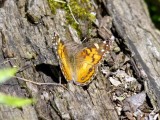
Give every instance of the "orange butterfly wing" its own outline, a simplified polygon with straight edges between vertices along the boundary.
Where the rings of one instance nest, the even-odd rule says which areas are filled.
[[[75,61],[75,69],[74,67],[75,71],[74,82],[79,85],[83,85],[81,86],[88,84],[94,76],[96,72],[98,67],[98,63],[101,61],[103,56],[105,52],[110,50],[110,48],[109,43],[103,42],[99,42],[101,43],[93,43],[95,44],[91,45],[90,46],[85,48],[81,51],[76,54]]]
[[[95,43],[86,47],[83,46],[74,42],[69,41],[64,43],[64,42],[60,40],[59,36],[54,36],[56,37],[57,49],[57,53],[59,60],[59,64],[60,62],[61,69],[65,78],[69,81],[73,80],[77,85],[79,85],[83,86],[89,84],[96,72],[98,67],[98,63],[101,61],[103,56],[105,52],[110,50],[110,44],[105,42]]]
[[[72,72],[73,72],[72,68],[73,68],[71,64],[70,63],[70,57],[68,53],[67,48],[66,47],[68,46],[65,46],[64,42],[60,40],[59,36],[55,36],[57,37],[57,54],[59,58],[59,61],[62,72],[64,76],[67,81],[71,81],[72,79]]]

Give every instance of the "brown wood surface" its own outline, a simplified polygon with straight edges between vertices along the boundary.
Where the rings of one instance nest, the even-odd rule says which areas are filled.
[[[117,41],[121,43],[123,42],[131,52],[129,56],[133,57],[131,59],[133,66],[136,66],[133,64],[138,64],[136,65],[138,69],[135,69],[135,70],[137,74],[140,78],[143,78],[145,86],[146,91],[150,98],[154,107],[155,108],[159,109],[160,107],[160,79],[159,75],[160,71],[160,35],[159,30],[156,29],[151,21],[151,20],[148,13],[146,4],[142,1],[138,1],[126,0],[122,2],[122,1],[117,0],[111,1],[113,0],[106,0],[108,1],[103,0],[103,4],[109,13],[113,20],[113,23],[115,27],[117,34],[122,39]],[[145,75],[144,73],[145,70]]]
[[[22,72],[17,73],[17,76],[30,80],[38,82],[53,82],[58,81],[50,72],[55,73],[54,69],[50,70],[53,66],[51,65],[58,65],[57,61],[54,54],[52,50],[52,42],[53,32],[57,31],[65,41],[65,36],[67,29],[65,22],[65,12],[62,10],[57,10],[56,14],[52,16],[50,9],[46,0],[33,1],[31,0],[27,1],[23,0],[16,1],[12,0],[11,1],[7,0],[4,4],[0,9],[0,28],[1,32],[0,36],[1,50],[1,56],[0,58],[2,63],[8,59],[11,61],[2,64],[1,68],[5,67],[16,66],[23,69]],[[67,84],[67,88],[73,92],[70,92],[61,87],[53,86],[54,85],[46,86],[38,86],[31,83],[26,83],[17,79],[13,79],[1,86],[0,90],[8,94],[15,95],[21,97],[33,97],[38,101],[33,105],[28,106],[21,109],[8,107],[4,106],[0,106],[0,119],[7,120],[35,120],[39,119],[46,120],[71,119],[114,119],[118,119],[117,115],[111,102],[110,98],[107,93],[106,88],[106,83],[100,79],[99,81],[94,80],[87,89],[70,83]],[[26,69],[23,67],[26,66]]]
[[[26,79],[44,83],[51,82],[58,82],[59,72],[55,71],[58,64],[56,57],[52,50],[52,39],[54,31],[58,31],[62,39],[66,40],[68,35],[72,31],[70,27],[66,25],[65,14],[64,10],[57,10],[55,15],[52,14],[47,2],[47,0],[17,0],[19,1],[11,0],[6,0],[3,5],[0,6],[0,45],[1,49],[0,54],[1,68],[7,67],[16,66],[22,69],[17,75],[18,76]],[[64,89],[64,88],[52,85],[46,85],[40,86],[27,82],[16,79],[12,79],[1,86],[0,91],[12,95],[22,97],[34,98],[38,101],[33,105],[27,106],[20,108],[14,108],[1,105],[0,108],[0,120],[44,120],[74,119],[81,120],[118,120],[118,116],[113,104],[109,93],[107,89],[108,85],[108,79],[100,76],[102,74],[98,74],[96,79],[86,88],[75,85],[72,83],[62,83],[68,90]],[[159,33],[154,27],[145,9],[146,7],[143,1],[137,1],[127,0],[123,1],[115,0],[104,0],[99,2],[104,8],[104,12],[108,13],[113,19],[114,30],[115,36],[120,39],[116,39],[118,43],[122,43],[128,45],[124,47],[124,51],[131,51],[133,58],[130,60],[137,64],[138,63],[143,67],[138,67],[137,75],[141,68],[147,73],[147,77],[140,74],[139,77],[147,81],[148,94],[153,101],[155,107],[159,107],[160,103],[158,99],[160,98],[159,88],[158,84],[159,78],[158,72],[160,68],[159,65]],[[126,50],[127,46],[130,50]],[[4,62],[8,60],[10,62]]]

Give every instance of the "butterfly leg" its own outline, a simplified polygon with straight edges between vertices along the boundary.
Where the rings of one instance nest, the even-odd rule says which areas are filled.
[[[59,83],[57,84],[61,84],[61,82],[62,76],[61,78],[62,75],[60,71],[59,72],[59,76],[58,74],[59,78]]]

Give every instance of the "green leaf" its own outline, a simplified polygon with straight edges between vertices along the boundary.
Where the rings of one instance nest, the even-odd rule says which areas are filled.
[[[17,71],[17,68],[8,68],[0,70],[0,83],[2,83],[6,81],[15,75]]]
[[[0,104],[3,104],[15,107],[20,107],[31,104],[35,102],[35,100],[31,99],[27,99],[23,98],[15,97],[8,95],[7,95],[0,93]]]

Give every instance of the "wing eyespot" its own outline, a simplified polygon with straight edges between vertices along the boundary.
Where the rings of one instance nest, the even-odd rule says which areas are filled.
[[[89,68],[89,72],[91,72],[93,69],[94,68]]]

